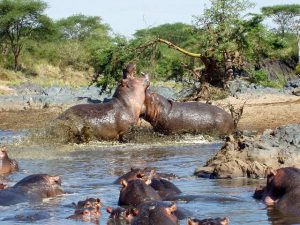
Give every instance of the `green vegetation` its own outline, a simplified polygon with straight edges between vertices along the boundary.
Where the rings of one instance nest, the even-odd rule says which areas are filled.
[[[139,71],[151,73],[151,79],[157,83],[171,80],[176,84],[184,82],[192,83],[198,81],[219,87],[226,87],[226,82],[237,76],[247,75],[254,82],[265,86],[282,87],[285,79],[282,73],[278,72],[276,80],[272,80],[262,62],[267,59],[275,62],[297,60],[299,56],[300,38],[299,29],[300,5],[284,5],[263,7],[260,14],[245,14],[253,5],[249,0],[210,0],[210,6],[194,17],[194,25],[189,25],[181,23],[165,24],[147,29],[138,30],[131,39],[116,35],[112,35],[111,28],[103,22],[100,16],[73,15],[54,21],[45,14],[47,4],[40,0],[0,0],[0,82],[6,84],[15,84],[28,80],[43,85],[69,85],[73,86],[84,85],[94,82],[106,89],[111,87],[120,79],[123,67],[129,63],[136,63]],[[271,17],[278,26],[278,29],[268,29],[262,22]],[[294,70],[299,74],[299,66]]]

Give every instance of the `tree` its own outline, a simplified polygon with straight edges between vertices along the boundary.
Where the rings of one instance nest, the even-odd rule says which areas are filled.
[[[300,5],[298,4],[289,4],[287,5],[278,5],[267,7],[263,7],[261,10],[264,15],[268,17],[272,17],[274,22],[279,25],[279,29],[282,36],[288,31],[291,31],[292,27],[291,26],[294,22],[295,18],[300,16]]]
[[[203,35],[199,42],[199,46],[201,50],[202,54],[201,58],[206,67],[205,75],[206,79],[205,80],[216,85],[224,85],[233,75],[233,62],[235,59],[235,55],[241,55],[236,53],[241,51],[241,44],[242,46],[241,37],[244,35],[242,27],[242,13],[246,10],[253,6],[253,4],[247,0],[210,0],[211,5],[210,8],[205,8],[202,16],[194,16],[195,23],[199,30],[199,35]]]
[[[0,35],[3,39],[8,40],[9,45],[11,50],[14,57],[14,68],[16,71],[19,67],[19,57],[26,40],[30,39],[37,32],[44,28],[45,24],[49,24],[49,18],[41,13],[46,9],[47,5],[46,3],[39,0],[0,0]]]
[[[80,14],[76,15],[74,15],[57,21],[57,25],[60,32],[63,38],[67,39],[78,40],[82,41],[83,40],[90,36],[96,30],[100,30],[107,35],[107,34],[110,29],[111,28],[107,25],[102,23],[102,21],[101,17],[95,16],[87,16]]]

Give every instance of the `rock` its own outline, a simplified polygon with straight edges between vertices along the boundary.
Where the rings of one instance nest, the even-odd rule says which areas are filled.
[[[298,96],[300,96],[300,86],[296,88],[291,92],[295,95]]]
[[[196,176],[214,178],[235,178],[239,177],[256,178],[264,178],[266,174],[265,173],[267,168],[277,169],[283,167],[287,167],[300,166],[300,124],[294,124],[292,125],[285,125],[274,130],[268,130],[260,135],[242,136],[235,138],[232,136],[227,137],[225,144],[217,154],[207,161],[205,165],[196,169],[194,173]]]

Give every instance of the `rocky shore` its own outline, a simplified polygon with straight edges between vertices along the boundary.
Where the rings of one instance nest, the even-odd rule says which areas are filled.
[[[238,137],[228,136],[226,142],[218,153],[206,162],[204,166],[196,169],[194,173],[196,176],[208,178],[236,178],[240,177],[255,178],[265,178],[267,168],[277,169],[283,167],[300,167],[300,121],[299,124],[294,124],[282,126],[274,130],[267,130],[263,133],[258,135],[247,133],[240,134]]]

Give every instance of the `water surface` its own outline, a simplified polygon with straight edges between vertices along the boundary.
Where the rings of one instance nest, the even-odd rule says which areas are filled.
[[[79,145],[74,144],[64,145],[39,145],[20,140],[26,132],[0,131],[0,144],[6,143],[10,150],[9,155],[18,161],[21,170],[5,178],[4,181],[11,185],[28,175],[36,173],[47,173],[51,175],[60,175],[62,179],[62,185],[67,194],[60,197],[45,200],[39,203],[27,203],[6,207],[0,207],[0,216],[1,224],[89,224],[85,222],[75,221],[64,219],[73,213],[74,209],[68,205],[73,202],[83,200],[87,197],[99,197],[106,206],[117,207],[120,186],[111,183],[119,176],[128,171],[132,167],[155,167],[159,172],[174,173],[180,177],[172,181],[186,194],[200,195],[198,199],[188,202],[178,202],[179,205],[190,211],[193,217],[201,218],[214,217],[229,217],[231,224],[270,224],[265,206],[251,197],[255,188],[263,181],[241,179],[229,180],[216,180],[196,178],[192,175],[196,167],[201,165],[217,151],[223,143],[219,142],[210,142],[203,143],[202,139],[196,137],[160,143],[156,140],[147,144],[129,143],[125,144],[113,143],[94,143]],[[17,216],[37,212],[41,215],[38,221],[26,221],[8,220]],[[108,215],[103,208],[100,224],[106,224]],[[179,223],[186,224],[186,219]]]

